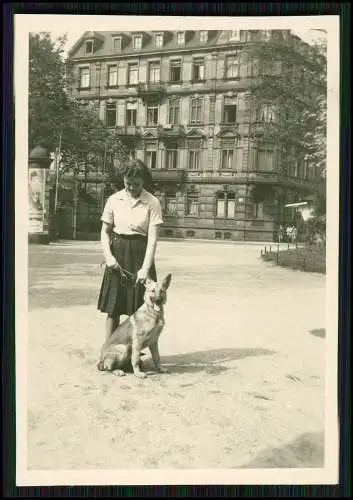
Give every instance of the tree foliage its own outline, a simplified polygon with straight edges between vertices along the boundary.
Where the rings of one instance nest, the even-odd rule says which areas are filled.
[[[28,137],[30,150],[39,144],[52,151],[57,143],[63,121],[69,112],[70,112],[65,79],[65,66],[62,56],[66,38],[58,39],[55,44],[51,39],[49,33],[30,33],[29,38],[29,99],[28,103],[29,111],[29,135]]]
[[[315,45],[308,46],[296,38],[279,36],[273,34],[269,39],[261,43],[251,44],[247,50],[248,61],[253,67],[253,74],[250,97],[254,114],[264,104],[270,105],[274,110],[275,118],[269,126],[263,130],[262,140],[266,142],[276,142],[282,153],[282,165],[285,169],[294,159],[298,159],[298,152],[303,155],[304,159],[325,173],[326,165],[326,113],[327,97],[326,46],[325,41],[321,41]]]
[[[52,41],[49,33],[31,33],[29,43],[29,149],[41,144],[51,152],[57,152],[60,147],[60,174],[70,170],[74,172],[83,171],[87,174],[91,171],[100,172],[104,170],[111,174],[113,182],[119,177],[118,167],[120,162],[128,159],[128,154],[115,130],[109,130],[99,118],[97,111],[91,103],[84,104],[72,96],[70,89],[72,82],[72,73],[68,71],[63,56],[66,40],[66,36]]]

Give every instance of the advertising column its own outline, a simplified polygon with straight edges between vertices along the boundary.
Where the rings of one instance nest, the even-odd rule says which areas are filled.
[[[29,225],[28,230],[29,238],[29,242],[45,243],[49,243],[49,226],[48,222],[49,200],[49,193],[47,183],[47,174],[51,161],[50,157],[45,149],[37,147],[32,150],[29,158],[28,179],[28,221]]]

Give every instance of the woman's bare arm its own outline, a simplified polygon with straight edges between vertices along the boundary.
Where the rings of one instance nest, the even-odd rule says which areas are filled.
[[[156,249],[159,231],[159,226],[157,225],[150,225],[148,233],[148,239],[146,251],[144,260],[142,268],[148,274],[154,260]]]
[[[112,225],[105,222],[102,223],[101,234],[101,244],[106,263],[107,263],[108,267],[112,267],[116,264],[116,260],[112,254],[110,248],[110,237],[112,230]]]

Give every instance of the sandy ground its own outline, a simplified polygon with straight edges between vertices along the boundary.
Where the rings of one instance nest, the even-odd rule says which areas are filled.
[[[212,242],[161,241],[156,259],[159,276],[171,271],[173,275],[166,308],[166,326],[160,341],[161,362],[171,370],[169,375],[154,374],[149,359],[144,362],[150,377],[138,381],[131,373],[121,378],[95,370],[104,335],[104,316],[95,309],[103,270],[99,266],[103,256],[98,243],[65,242],[48,246],[29,245],[29,340],[28,407],[28,469],[205,468],[324,467],[325,276],[280,268],[260,260],[260,245]]]

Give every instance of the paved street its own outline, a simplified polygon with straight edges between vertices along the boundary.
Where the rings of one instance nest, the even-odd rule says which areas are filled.
[[[28,384],[29,404],[28,467],[37,469],[144,468],[323,467],[325,327],[325,276],[277,267],[260,259],[261,245],[227,242],[163,241],[159,243],[156,261],[159,277],[170,271],[173,276],[166,307],[166,326],[160,341],[161,361],[171,370],[169,375],[152,374],[145,380],[136,380],[131,374],[121,378],[96,371],[96,364],[104,333],[104,316],[95,309],[103,270],[100,266],[102,253],[98,242],[62,242],[47,246],[29,245],[29,363]]]

